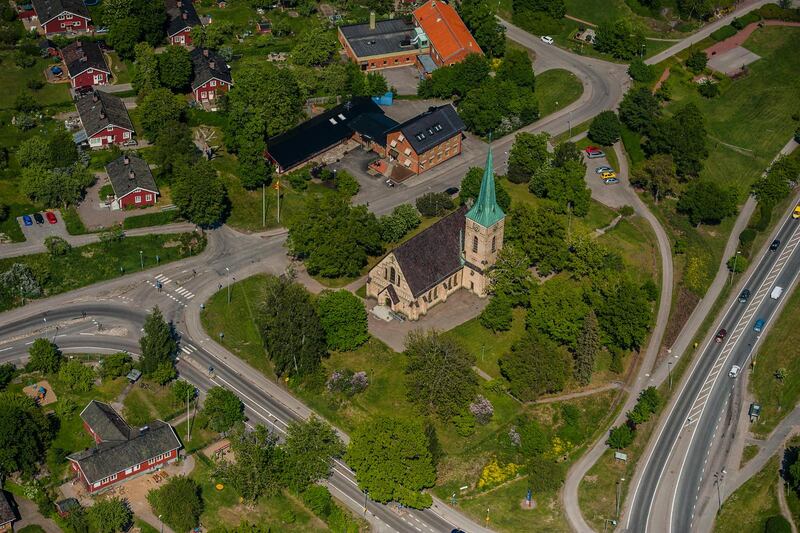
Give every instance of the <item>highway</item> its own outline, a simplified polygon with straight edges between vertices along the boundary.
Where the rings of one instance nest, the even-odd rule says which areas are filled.
[[[736,294],[720,322],[713,327],[714,334],[723,327],[728,333],[724,341],[717,344],[711,335],[689,371],[655,438],[655,444],[643,463],[644,472],[632,492],[631,512],[624,523],[627,531],[645,532],[663,530],[681,532],[691,532],[701,489],[714,482],[712,469],[706,467],[711,447],[717,437],[724,410],[739,380],[727,377],[729,371],[734,364],[747,371],[750,358],[760,339],[760,334],[753,331],[754,321],[764,318],[768,328],[781,301],[768,297],[774,286],[784,287],[783,299],[795,282],[800,269],[800,222],[787,217],[777,231],[776,238],[782,242],[777,251],[765,251],[744,285],[753,294],[746,303],[739,303]]]

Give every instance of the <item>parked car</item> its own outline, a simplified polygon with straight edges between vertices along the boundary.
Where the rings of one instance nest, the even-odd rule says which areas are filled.
[[[33,223],[32,219],[30,215],[23,215],[22,217],[24,225],[27,226],[31,226]]]
[[[749,289],[744,289],[741,293],[739,297],[739,302],[742,303],[746,303],[750,297],[751,293]]]
[[[606,172],[615,172],[615,171],[612,167],[606,166],[600,166],[595,169],[595,173],[598,174],[602,174]]]
[[[738,375],[741,369],[741,367],[737,365],[733,365],[730,370],[728,374],[730,378],[736,378]]]
[[[792,217],[793,219],[797,219],[800,218],[800,204],[798,204],[795,208],[793,212]]]
[[[554,41],[552,37],[550,36],[541,36],[541,40],[546,44],[553,44]]]
[[[769,248],[770,251],[775,251],[779,248],[780,244],[780,240],[779,239],[775,239],[771,244]]]
[[[596,152],[601,151],[602,150],[598,147],[593,145],[590,145],[583,149],[588,154],[594,152]]]
[[[597,150],[599,151],[587,152],[587,158],[592,159],[605,157],[605,153],[602,151]]]
[[[457,187],[450,187],[444,190],[445,193],[451,196],[455,196],[459,192],[459,188]]]
[[[45,213],[45,216],[47,220],[50,224],[55,224],[57,223],[57,219],[54,213],[49,211]]]
[[[385,185],[390,188],[392,188],[395,186],[395,182],[390,179],[386,179],[388,180],[385,180]]]
[[[604,172],[603,174],[602,172],[601,178],[606,179],[612,178],[616,178],[617,176],[615,172]]]
[[[44,223],[44,219],[40,213],[35,213],[33,216],[34,219],[37,224],[42,224]]]
[[[753,329],[755,332],[759,333],[764,330],[763,329],[765,324],[765,320],[763,319],[757,319],[755,323]]]
[[[717,343],[721,343],[725,338],[727,334],[727,330],[725,328],[721,328],[715,337],[715,342]]]
[[[619,183],[619,179],[615,177],[613,178],[607,178],[603,180],[604,184],[614,184]]]
[[[783,288],[779,286],[775,286],[772,291],[770,297],[775,300],[779,299],[783,291]]]

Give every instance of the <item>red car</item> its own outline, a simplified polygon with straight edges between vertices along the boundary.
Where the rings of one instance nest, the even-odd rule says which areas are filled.
[[[584,149],[587,154],[601,151],[601,150],[599,147],[590,145],[591,146],[588,146]]]
[[[54,213],[50,212],[45,212],[45,216],[50,224],[55,224],[57,223],[57,219]]]
[[[715,342],[717,343],[721,343],[725,338],[727,334],[727,330],[723,328],[722,330],[721,328],[715,338]]]

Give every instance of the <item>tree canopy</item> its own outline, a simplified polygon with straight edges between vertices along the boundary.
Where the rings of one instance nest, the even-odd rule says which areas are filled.
[[[285,444],[283,446],[285,453],[284,463],[285,477],[288,486],[294,490],[301,491],[318,480],[327,478],[333,465],[333,460],[342,456],[345,451],[345,447],[335,430],[328,424],[313,415],[308,421],[300,421],[292,422],[287,428]]]
[[[31,475],[36,472],[38,464],[45,455],[53,436],[53,431],[47,419],[39,407],[31,399],[24,395],[7,392],[0,392],[0,456],[0,474],[4,477],[15,472],[21,472],[27,475]]]
[[[516,136],[509,154],[508,167],[508,180],[515,183],[525,183],[550,160],[550,155],[548,151],[548,140],[549,136],[547,133],[535,134],[524,132],[520,132]]]
[[[182,46],[167,46],[162,53],[157,55],[159,78],[161,84],[175,92],[182,92],[188,87],[191,79],[193,67],[188,50]]]
[[[131,522],[133,514],[125,501],[117,497],[98,500],[88,510],[88,516],[89,522],[97,533],[113,533],[121,531],[125,531],[127,527]]]
[[[723,219],[736,213],[737,207],[737,194],[735,188],[724,188],[715,182],[705,179],[701,179],[690,183],[679,199],[677,209],[688,216],[692,224],[698,225],[702,223],[709,224],[719,224]]]
[[[190,221],[202,227],[212,227],[223,221],[228,211],[229,203],[226,188],[213,165],[209,161],[201,160],[190,167],[183,165],[176,169],[172,190],[172,198],[182,215]]]
[[[617,142],[620,138],[621,132],[621,125],[619,119],[614,111],[607,110],[598,114],[592,121],[589,128],[588,135],[589,139],[604,146],[610,146]]]
[[[563,348],[558,347],[538,332],[529,330],[522,338],[513,345],[511,351],[499,360],[501,372],[509,382],[509,389],[514,396],[524,401],[536,400],[541,394],[558,392],[563,389],[568,373],[568,356]]]
[[[483,51],[490,57],[501,57],[506,51],[505,27],[498,24],[492,4],[487,0],[464,0],[457,6],[460,16]]]
[[[643,56],[646,50],[646,42],[642,28],[630,18],[622,18],[612,22],[601,23],[598,27],[594,43],[595,49],[601,52],[607,53],[618,59],[630,60],[637,56]]]
[[[154,307],[152,311],[145,320],[143,328],[143,333],[139,341],[141,351],[140,368],[144,375],[153,374],[162,363],[172,364],[172,359],[178,348],[174,332],[171,325],[167,323],[158,307]]]
[[[369,334],[367,330],[367,312],[362,300],[349,291],[345,290],[325,291],[318,297],[317,306],[321,324],[326,336],[328,349],[348,351],[356,348],[368,340]]]
[[[484,169],[480,167],[471,167],[462,180],[460,186],[459,200],[462,205],[466,204],[470,201],[474,202],[478,197],[484,172]],[[508,212],[511,204],[511,197],[503,184],[495,181],[496,195],[496,199],[498,204],[504,212]]]
[[[230,437],[231,448],[235,455],[235,461],[222,461],[217,465],[216,474],[232,486],[246,502],[253,503],[263,496],[273,496],[283,487],[283,464],[285,455],[282,449],[277,446],[277,439],[264,425],[257,425],[252,432],[248,432],[241,426],[236,429]]]
[[[183,476],[171,477],[162,487],[148,491],[147,500],[155,514],[161,516],[164,523],[171,527],[175,531],[189,531],[198,525],[199,519],[203,509],[203,501],[201,497],[199,485],[193,479]]]
[[[632,130],[641,133],[646,133],[654,122],[659,118],[661,113],[658,101],[648,88],[644,87],[640,87],[631,90],[626,93],[619,105],[619,119]]]
[[[181,96],[175,95],[166,88],[157,88],[148,92],[143,98],[136,111],[140,118],[144,135],[147,139],[154,140],[166,125],[174,121],[181,121],[188,106],[185,101]]]
[[[645,146],[645,151],[649,154],[667,154],[672,155],[678,176],[697,176],[703,168],[703,161],[708,157],[707,136],[704,117],[698,108],[693,104],[688,104],[680,108],[671,118],[658,120],[650,130],[648,140]]]
[[[203,406],[203,410],[209,420],[209,427],[213,430],[219,432],[225,432],[230,430],[236,423],[244,420],[244,405],[236,394],[221,386],[215,386],[208,390]]]
[[[45,374],[57,373],[65,359],[56,345],[45,338],[37,338],[32,344],[29,349],[29,360],[27,364],[27,369],[31,371],[38,371]]]

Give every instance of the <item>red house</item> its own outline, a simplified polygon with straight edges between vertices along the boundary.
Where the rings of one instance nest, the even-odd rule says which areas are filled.
[[[73,471],[90,493],[98,492],[135,475],[155,470],[177,458],[181,444],[173,428],[160,419],[140,428],[132,428],[110,405],[92,400],[80,414],[85,429],[94,438],[95,446],[86,450],[68,456]]]
[[[80,88],[107,84],[111,76],[111,71],[108,67],[101,49],[98,43],[89,41],[85,42],[78,40],[62,48],[61,53],[69,75],[72,88]]]
[[[151,206],[156,203],[159,192],[149,166],[145,160],[135,156],[130,156],[126,154],[111,162],[105,167],[115,194],[115,198],[112,204],[112,209],[121,209]]]
[[[430,44],[429,57],[437,67],[448,66],[464,60],[467,55],[474,53],[483,54],[481,49],[456,11],[451,5],[441,0],[430,0],[412,12],[414,24],[422,29],[427,36]],[[420,62],[425,67],[425,54],[420,56]]]
[[[191,31],[194,26],[202,25],[201,21],[191,1],[192,0],[165,0],[165,7],[168,19],[167,28],[167,38],[170,44],[185,46],[189,46],[192,44],[191,35]]]
[[[37,19],[40,26],[45,34],[85,32],[91,30],[91,17],[88,9],[82,0],[31,0],[35,14],[33,18]]]
[[[202,103],[212,103],[220,93],[227,92],[233,83],[229,67],[223,58],[213,50],[196,48],[190,54],[193,65],[193,77],[191,85],[195,100]]]
[[[135,130],[124,104],[120,98],[113,95],[99,91],[95,91],[90,95],[86,95],[77,100],[76,105],[90,148],[101,148],[113,144],[121,145],[129,142],[134,141]]]

